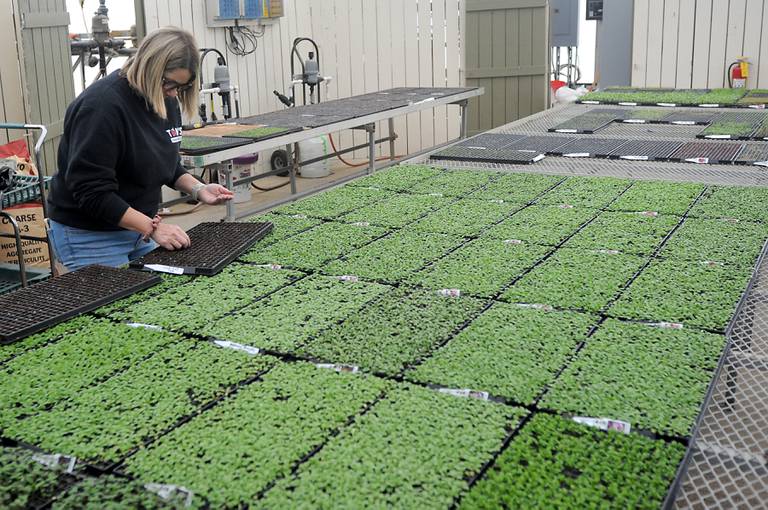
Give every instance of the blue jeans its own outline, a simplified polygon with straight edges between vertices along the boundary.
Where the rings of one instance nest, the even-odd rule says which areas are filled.
[[[87,265],[96,264],[114,267],[124,266],[130,261],[145,255],[157,247],[155,241],[145,242],[141,240],[142,235],[129,230],[109,231],[94,231],[81,229],[64,225],[49,219],[49,236],[56,259],[60,262],[69,270],[74,270]]]

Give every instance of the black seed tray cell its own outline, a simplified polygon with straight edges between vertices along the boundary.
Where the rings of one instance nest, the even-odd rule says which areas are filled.
[[[116,268],[92,265],[40,283],[0,296],[0,344],[11,343],[48,328],[66,320],[155,285],[162,280],[159,276]]]
[[[716,118],[714,122],[718,122],[751,123],[754,127],[758,127],[762,122],[768,118],[768,113],[761,111],[730,111],[721,114]]]
[[[184,274],[194,274],[211,276],[217,274],[228,264],[247,251],[259,240],[268,234],[273,228],[272,223],[219,223],[212,222],[199,224],[187,232],[192,242],[191,247],[183,250],[171,251],[160,248],[137,260],[131,262],[130,267],[138,269],[147,269],[146,265],[160,265],[183,269]]]
[[[756,162],[768,162],[768,144],[745,144],[743,149],[733,161],[737,163],[748,164],[752,164]]]
[[[474,147],[451,147],[430,156],[434,160],[447,160],[470,161],[497,163],[520,164],[530,164],[540,159],[541,153],[534,151],[523,151],[511,149],[486,149]]]
[[[574,141],[568,144],[559,148],[557,152],[564,155],[571,154],[588,154],[591,156],[607,156],[613,151],[617,149],[626,142],[626,140],[616,139],[588,138],[574,140]]]
[[[743,144],[737,143],[713,142],[687,142],[670,155],[670,159],[678,161],[683,161],[702,158],[707,161],[702,161],[710,164],[729,163],[733,161],[741,149]]]
[[[568,143],[573,141],[576,138],[557,136],[549,136],[543,135],[541,136],[532,136],[524,138],[507,147],[507,148],[517,150],[536,151],[548,154],[558,154],[557,149]]]
[[[489,149],[503,149],[507,148],[514,143],[526,137],[522,135],[495,133],[488,133],[479,135],[467,140],[465,140],[456,145],[456,147],[479,147]]]
[[[681,146],[684,142],[666,141],[657,141],[631,140],[612,151],[608,156],[629,159],[635,158],[640,159],[646,159],[650,161],[668,159],[671,154]]]
[[[705,111],[675,111],[659,120],[660,122],[667,123],[692,123],[700,125],[706,125],[712,122],[712,121],[721,114]]]
[[[241,138],[227,137],[199,136],[183,135],[180,150],[181,153],[188,155],[198,155],[227,149],[243,145],[250,143],[250,140]]]

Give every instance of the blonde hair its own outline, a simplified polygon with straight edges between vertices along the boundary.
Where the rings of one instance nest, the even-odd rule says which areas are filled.
[[[185,115],[191,118],[195,113],[197,104],[199,53],[195,39],[191,33],[176,27],[164,27],[151,32],[143,39],[136,53],[124,65],[121,72],[136,91],[143,95],[147,102],[161,118],[167,119],[163,81],[164,73],[178,69],[188,70],[192,75],[194,83],[191,88],[178,93],[178,100]]]

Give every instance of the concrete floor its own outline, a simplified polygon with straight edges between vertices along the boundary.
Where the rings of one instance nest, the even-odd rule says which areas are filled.
[[[185,231],[202,222],[220,221],[225,217],[225,206],[216,206],[180,204],[170,208],[170,213],[164,214],[164,221],[181,226]],[[336,159],[330,161],[331,175],[321,178],[297,178],[297,193],[321,189],[332,185],[351,176],[364,173],[366,169],[365,165],[366,161],[344,158],[352,164],[363,163],[363,166],[352,168]],[[283,200],[288,200],[291,195],[290,185],[288,184],[271,191],[262,191],[252,188],[251,200],[247,202],[236,204],[236,210],[238,215],[255,209],[262,208]],[[261,188],[270,188],[289,181],[287,177],[271,176],[254,182]]]

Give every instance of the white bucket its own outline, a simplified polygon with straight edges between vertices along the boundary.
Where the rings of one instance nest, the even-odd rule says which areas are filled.
[[[327,137],[323,136],[299,142],[300,160],[305,161],[328,155],[331,152]],[[302,178],[318,178],[328,176],[331,172],[328,158],[314,163],[302,166],[299,171]]]

